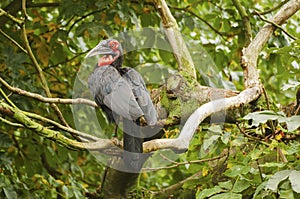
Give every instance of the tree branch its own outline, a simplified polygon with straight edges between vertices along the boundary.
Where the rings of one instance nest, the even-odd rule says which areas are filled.
[[[99,138],[95,141],[86,143],[77,141],[66,137],[59,132],[45,127],[31,119],[19,109],[17,107],[13,107],[1,101],[0,102],[0,113],[8,116],[14,119],[27,128],[37,133],[41,136],[54,141],[66,147],[71,149],[82,150],[86,150],[99,151],[105,154],[114,155],[120,155],[121,151],[117,146],[121,145],[116,140],[102,139]]]
[[[19,48],[25,53],[28,54],[27,50],[22,47],[19,43],[12,38],[1,29],[0,28],[0,33],[6,38],[14,44]]]
[[[236,96],[231,97],[222,99],[215,100],[207,103],[198,108],[188,119],[182,129],[178,138],[170,139],[162,139],[152,140],[144,143],[144,151],[147,152],[154,151],[160,149],[171,149],[175,151],[184,151],[187,149],[196,129],[203,120],[214,113],[232,108],[236,108],[244,105],[249,103],[254,100],[258,98],[262,92],[262,90],[259,79],[259,75],[257,69],[257,61],[259,53],[270,37],[275,29],[273,25],[269,24],[265,24],[248,47],[243,50],[242,62],[241,63],[244,70],[245,86],[246,89]],[[278,11],[278,13],[270,20],[278,24],[281,24],[294,14],[300,9],[300,0],[293,0],[290,1]]]
[[[271,24],[282,31],[288,36],[292,39],[294,40],[298,40],[297,39],[296,37],[292,35],[288,32],[281,26],[271,21],[264,18],[261,14],[262,13],[260,13],[256,11],[254,11],[254,14],[258,15],[261,20],[263,21]]]
[[[272,12],[278,9],[288,2],[290,0],[283,0],[285,1],[281,2],[276,6],[265,11],[259,13],[262,15],[264,15]]]
[[[98,105],[93,101],[87,99],[81,98],[71,99],[53,98],[48,98],[38,94],[29,92],[15,87],[10,86],[7,82],[0,77],[0,83],[6,87],[9,90],[20,95],[36,99],[42,102],[51,103],[70,104],[85,104],[94,107],[98,107]]]
[[[242,67],[244,71],[244,84],[245,88],[251,88],[249,87],[259,86],[260,82],[259,81],[259,75],[257,69],[257,62],[258,56],[264,46],[267,42],[271,36],[276,27],[269,23],[264,25],[262,29],[258,32],[256,36],[247,48],[243,49],[243,53],[241,63]],[[283,24],[287,19],[297,12],[300,8],[300,1],[298,0],[291,0],[282,7],[277,13],[270,21],[271,21],[279,25]]]
[[[252,39],[252,32],[250,23],[249,18],[246,11],[239,1],[240,0],[232,0],[232,1],[234,5],[237,9],[242,19],[244,27],[243,30],[244,28],[245,38],[245,46],[248,46],[250,43]]]
[[[25,22],[24,21],[17,18],[10,14],[4,10],[0,8],[0,18],[2,16],[6,16],[7,17],[19,25],[21,25]]]
[[[164,169],[169,169],[178,167],[182,165],[198,164],[200,163],[212,161],[219,159],[220,159],[226,156],[226,154],[222,154],[222,155],[211,158],[197,160],[181,162],[175,162],[170,160],[173,164],[169,166],[153,168],[143,168],[142,171],[156,171]]]
[[[209,116],[215,113],[232,108],[236,108],[248,103],[259,97],[260,93],[260,89],[257,87],[253,87],[241,92],[239,95],[233,97],[215,100],[207,103],[198,108],[188,119],[182,129],[178,138],[170,139],[162,139],[152,140],[144,143],[144,151],[147,152],[154,151],[160,149],[170,149],[181,152],[186,151],[192,139],[197,128],[201,122]]]
[[[180,72],[185,76],[194,79],[196,79],[196,72],[192,58],[183,39],[181,34],[177,23],[175,19],[172,15],[169,9],[165,0],[154,0],[154,3],[161,17],[162,22],[166,35],[173,50],[173,52],[178,64],[178,71]]]
[[[26,28],[25,23],[23,23],[21,27],[22,27],[22,33],[25,45],[25,47],[31,60],[32,60],[34,66],[38,74],[38,76],[41,81],[41,83],[47,97],[51,98],[51,96],[52,96],[45,77],[41,68],[36,58],[33,53],[27,37]],[[67,123],[58,107],[53,103],[51,103],[51,106],[54,110],[61,122],[66,126],[68,126],[68,123]],[[22,7],[22,8],[25,15],[26,15],[26,8],[24,4]]]

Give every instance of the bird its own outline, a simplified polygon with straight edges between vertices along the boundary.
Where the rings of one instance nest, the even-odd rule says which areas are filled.
[[[123,147],[125,151],[136,153],[143,153],[143,136],[141,132],[140,123],[141,118],[143,117],[149,127],[155,125],[157,121],[157,114],[149,93],[142,77],[138,72],[131,67],[122,67],[123,59],[123,50],[121,44],[115,39],[107,39],[99,42],[98,45],[88,52],[88,54],[84,57],[87,58],[98,55],[101,55],[93,71],[88,78],[88,87],[96,103],[103,111],[106,115],[109,122],[117,124],[120,120],[123,120]]]

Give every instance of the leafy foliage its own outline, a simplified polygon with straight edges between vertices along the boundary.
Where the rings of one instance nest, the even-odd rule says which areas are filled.
[[[166,158],[166,162],[173,166],[142,173],[139,180],[139,187],[135,194],[136,198],[147,197],[155,194],[159,196],[171,186],[182,182],[180,189],[172,190],[168,197],[179,198],[296,198],[300,197],[299,173],[300,167],[299,116],[282,113],[281,107],[295,101],[295,93],[299,83],[300,39],[293,40],[278,29],[260,55],[259,63],[260,77],[266,91],[267,100],[263,95],[256,105],[262,111],[250,113],[239,121],[237,125],[229,124],[220,125],[212,124],[201,124],[187,152],[179,155],[175,162]],[[151,1],[142,1],[91,0],[87,1],[69,0],[55,2],[54,1],[27,1],[27,10],[26,31],[32,50],[42,68],[53,97],[72,98],[74,93],[74,84],[77,74],[81,74],[84,53],[96,45],[102,38],[117,37],[127,51],[125,57],[125,65],[137,68],[151,88],[158,87],[177,70],[177,65],[161,30],[161,21]],[[105,166],[98,163],[93,155],[85,151],[72,151],[19,126],[10,125],[0,119],[0,198],[84,198],[86,193],[92,193],[97,191],[104,176]],[[241,51],[245,44],[245,38],[242,20],[232,1],[226,0],[219,1],[169,0],[168,4],[176,20],[189,48],[198,73],[199,81],[207,86],[243,89],[243,74],[239,63]],[[19,25],[4,16],[0,16],[0,75],[11,85],[35,93],[46,95],[36,70],[30,58],[16,43],[24,47],[24,42]],[[12,94],[9,99],[21,109],[58,121],[57,116],[49,104]],[[249,16],[253,37],[259,31],[265,22],[261,21],[254,11],[267,11],[282,1],[263,0],[265,1],[240,1]],[[294,15],[283,27],[292,35],[299,35],[299,15]],[[71,105],[58,105],[70,126],[75,126]],[[0,7],[5,10],[20,5],[18,0],[5,0],[0,2]],[[164,129],[167,137],[174,137],[179,133],[180,125]],[[105,125],[101,126],[106,135],[114,128],[108,124],[100,112],[97,118]],[[18,8],[8,12],[18,18],[25,19],[24,13]],[[84,123],[81,128],[87,133],[95,127],[89,123]],[[86,117],[83,111],[78,109],[77,117]],[[277,10],[264,14],[267,19]],[[216,159],[211,159],[221,154],[226,155]],[[51,124],[44,122],[45,126],[53,128]],[[10,92],[1,85],[5,93]],[[1,115],[1,119],[10,119]],[[200,174],[190,179],[194,174]],[[203,159],[208,161],[196,162]]]

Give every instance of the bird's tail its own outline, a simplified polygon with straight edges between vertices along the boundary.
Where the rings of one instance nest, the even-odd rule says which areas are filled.
[[[123,146],[125,151],[124,155],[125,154],[124,158],[127,165],[128,166],[132,169],[136,171],[140,170],[144,162],[142,157],[143,149],[143,138],[141,138],[141,128],[139,123],[139,119],[136,121],[129,120],[125,118],[123,120]]]

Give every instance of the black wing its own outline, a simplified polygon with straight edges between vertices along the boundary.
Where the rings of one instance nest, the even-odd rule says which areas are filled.
[[[148,125],[154,125],[157,121],[157,114],[155,109],[148,91],[145,85],[145,83],[143,79],[139,73],[132,68],[127,67],[123,67],[125,68],[122,68],[122,72],[124,79],[126,79],[129,84],[139,106],[142,109],[143,113]]]
[[[89,88],[94,98],[96,103],[104,110],[111,121],[116,121],[116,119],[110,117],[113,117],[113,114],[126,118],[130,120],[135,120],[144,115],[142,110],[137,102],[129,84],[119,73],[114,67],[110,66],[102,66],[100,67],[96,67],[92,74],[89,76],[88,81]]]

